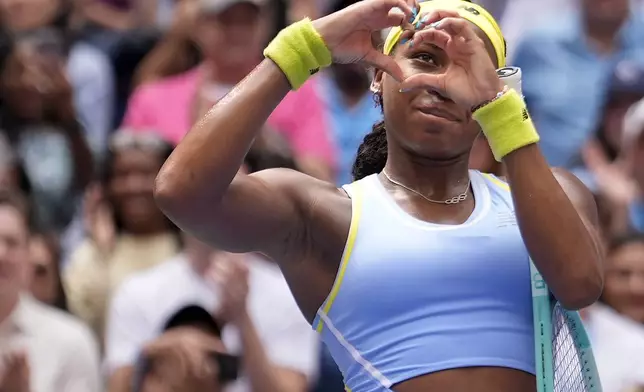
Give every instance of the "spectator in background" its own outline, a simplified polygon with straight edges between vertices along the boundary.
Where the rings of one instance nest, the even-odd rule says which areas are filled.
[[[16,153],[17,159],[24,167],[26,175],[32,187],[32,199],[39,225],[48,229],[60,231],[68,226],[76,211],[76,201],[91,178],[93,167],[91,153],[84,137],[84,130],[77,120],[73,102],[73,91],[66,78],[64,68],[45,53],[39,50],[40,40],[33,36],[26,36],[13,45],[1,75],[0,86],[0,123],[5,136]]]
[[[369,89],[371,78],[370,72],[364,66],[356,64],[332,64],[318,80],[317,90],[326,111],[331,137],[337,153],[337,169],[334,183],[341,185],[352,182],[351,169],[358,149],[365,135],[371,131],[373,124],[381,120],[382,114],[375,104],[373,95]]]
[[[584,322],[589,332],[604,392],[623,392],[627,388],[644,387],[644,325],[644,237],[628,235],[612,242],[608,253],[602,302],[593,305],[583,312]]]
[[[135,128],[156,128],[162,137],[175,144],[179,142],[195,122],[215,103],[224,96],[260,62],[268,31],[270,15],[263,0],[197,0],[196,18],[193,22],[193,38],[200,50],[203,61],[199,66],[183,73],[141,86],[134,92],[130,100],[123,125]],[[333,148],[328,137],[323,110],[312,83],[307,83],[297,91],[291,92],[281,103],[269,118],[268,125],[284,135],[295,153],[298,166],[304,171],[320,178],[332,180],[334,165]],[[166,45],[165,49],[171,52],[173,45]],[[174,39],[168,35],[165,40]],[[164,58],[172,59],[170,54]]]
[[[149,0],[132,1],[128,0],[84,0],[77,3],[77,11],[85,24],[86,32],[90,34],[92,41],[105,50],[111,50],[118,41],[125,33],[139,29],[151,29],[159,25],[164,25],[167,19],[166,7],[172,9],[172,2],[161,0],[157,1]]]
[[[3,25],[13,34],[18,35],[27,34],[36,37],[38,51],[47,56],[49,62],[61,62],[65,64],[64,73],[69,79],[73,93],[72,97],[79,119],[84,127],[84,133],[93,152],[99,155],[103,153],[109,133],[113,128],[114,86],[113,72],[108,58],[102,53],[89,44],[74,39],[70,24],[70,10],[65,0],[0,0],[0,14]]]
[[[132,369],[139,354],[147,352],[174,313],[187,306],[197,305],[218,316],[219,320],[231,322],[223,329],[223,339],[229,351],[243,356],[245,377],[225,388],[225,392],[263,391],[305,392],[315,373],[317,362],[318,337],[301,314],[277,265],[257,254],[233,255],[214,249],[190,236],[184,235],[184,251],[176,257],[150,270],[132,277],[118,289],[111,304],[106,341],[106,364],[110,377],[110,392],[129,391]],[[256,171],[272,167],[296,167],[286,150],[282,149],[278,135],[264,131],[248,153],[244,170]],[[247,307],[244,299],[230,297],[236,292],[244,292],[247,284],[249,289]],[[245,273],[234,265],[242,261],[249,271],[248,283],[245,283]],[[213,272],[218,278],[214,283],[211,279]],[[266,377],[273,373],[277,378]]]
[[[171,152],[171,147],[152,133],[132,133],[122,130],[113,135],[110,145],[110,154],[106,163],[106,171],[102,184],[91,188],[86,197],[84,215],[85,227],[88,237],[73,253],[63,276],[65,286],[71,311],[89,324],[99,337],[103,337],[104,319],[111,292],[128,276],[157,264],[173,256],[179,249],[179,240],[176,228],[158,209],[153,198],[152,191],[155,177],[162,164]]]
[[[238,378],[239,357],[230,355],[221,339],[221,327],[209,312],[198,306],[187,306],[172,316],[165,326],[161,335],[148,345],[139,357],[135,368],[132,391],[149,392],[181,391],[190,392],[219,392]],[[191,359],[186,367],[185,359]]]
[[[0,189],[8,189],[18,191],[28,197],[31,195],[31,185],[22,165],[12,148],[12,147],[4,134],[0,133]]]
[[[627,160],[625,155],[630,155],[634,150],[633,139],[626,143],[623,131],[625,124],[625,116],[630,107],[644,97],[644,66],[635,63],[621,62],[616,68],[609,90],[607,101],[594,138],[587,142],[582,151],[583,164],[586,168],[576,169],[575,173],[596,193],[599,204],[610,211],[607,236],[611,238],[622,234],[630,230],[629,208],[634,205],[639,193],[636,182],[632,177],[634,168],[626,168]],[[630,125],[637,131],[638,125]]]
[[[630,0],[614,0],[608,1],[582,0],[579,14],[567,13],[559,19],[549,19],[547,24],[526,34],[517,51],[514,63],[523,69],[523,91],[533,119],[541,136],[541,145],[544,155],[552,166],[572,167],[576,162],[581,149],[597,128],[611,75],[616,63],[620,60],[644,61],[644,25],[639,13],[631,12]]]
[[[635,186],[635,190],[629,204],[629,217],[631,227],[640,233],[644,233],[644,100],[641,100],[631,107],[627,113],[624,122],[624,133],[623,137],[625,153],[624,151],[624,158],[627,175],[632,178]]]
[[[644,326],[644,235],[629,235],[617,239],[610,245],[604,290],[602,300],[618,312]]]
[[[316,368],[317,336],[300,312],[277,266],[258,255],[233,255],[214,250],[193,238],[184,236],[186,246],[182,254],[151,270],[132,277],[115,294],[109,315],[106,345],[106,363],[110,376],[110,392],[129,392],[133,373],[132,369],[139,354],[149,352],[156,343],[157,336],[174,313],[187,306],[199,306],[229,322],[224,330],[224,341],[230,351],[241,355],[245,361],[244,372],[246,377],[231,385],[224,391],[264,391],[305,392]],[[244,295],[244,290],[250,290],[247,307],[245,298],[229,298],[236,293]],[[238,276],[246,274],[234,263],[244,263],[251,276]],[[210,282],[208,275],[214,272],[220,276],[216,283]],[[165,376],[174,376],[173,371]]]
[[[35,301],[26,291],[30,283],[28,212],[25,201],[17,194],[7,191],[0,191],[0,359],[0,390],[14,392],[50,392],[54,391],[75,392],[97,392],[102,390],[100,377],[97,345],[88,329],[66,313]]]
[[[133,88],[184,72],[198,65],[201,60],[199,51],[191,38],[192,32],[199,8],[199,2],[195,0],[182,0],[175,5],[171,27],[144,58],[137,68],[133,83]]]
[[[50,306],[52,306],[67,312],[67,304],[66,295],[61,280],[60,266],[61,254],[61,250],[56,236],[51,234],[36,233],[32,235],[29,244],[29,260],[33,269],[32,274],[30,290],[34,298]]]
[[[324,70],[317,80],[316,88],[326,114],[331,138],[334,144],[337,155],[337,165],[335,183],[340,186],[352,182],[351,169],[358,149],[365,135],[371,131],[373,125],[382,119],[381,110],[376,106],[373,93],[369,90],[373,73],[360,64],[332,64],[329,68]],[[355,3],[355,0],[336,0],[329,13],[337,12]],[[374,42],[376,47],[382,42],[378,34],[374,34]]]
[[[609,236],[621,235],[630,230],[644,232],[644,100],[640,100],[629,109],[623,121],[623,133],[610,133],[605,137],[606,141],[602,143],[597,142],[588,144],[583,152],[584,162],[592,174],[597,186],[600,204],[604,204],[611,214],[609,221]],[[616,148],[611,146],[617,144],[618,152],[614,160],[612,154]]]

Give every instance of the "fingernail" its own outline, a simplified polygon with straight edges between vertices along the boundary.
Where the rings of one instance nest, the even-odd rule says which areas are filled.
[[[435,22],[429,25],[430,27],[434,28],[438,28],[440,25],[442,21],[439,21]]]
[[[409,48],[412,48],[413,46],[413,40],[410,40],[409,43]]]
[[[418,11],[416,7],[415,7],[413,8],[412,9],[412,15],[410,16],[409,23],[413,23],[417,15]]]
[[[409,88],[402,88],[398,91],[401,93],[405,93],[411,91],[411,89]]]

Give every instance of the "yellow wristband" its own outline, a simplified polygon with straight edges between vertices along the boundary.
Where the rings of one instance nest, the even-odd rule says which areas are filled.
[[[306,18],[291,25],[281,31],[264,50],[264,56],[272,60],[282,71],[286,76],[293,90],[297,90],[309,77],[317,72],[321,68],[331,65],[332,59],[331,53],[320,35],[313,26],[309,18]]]
[[[500,162],[508,154],[522,147],[532,144],[537,143],[540,139],[527,110],[526,106],[522,98],[514,89],[510,90],[498,98],[486,105],[478,109],[473,113],[473,117],[479,124],[487,139],[494,156],[496,160]]]

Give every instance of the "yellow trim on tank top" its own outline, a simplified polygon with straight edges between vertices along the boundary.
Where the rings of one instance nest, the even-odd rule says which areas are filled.
[[[493,183],[506,191],[510,191],[510,187],[509,184],[499,179],[495,176],[487,173],[481,173]]]
[[[352,186],[354,190],[352,196],[352,209],[351,220],[348,237],[337,276],[330,293],[326,300],[322,310],[326,314],[328,314],[337,296],[345,274],[348,263],[352,253],[357,235],[359,222],[361,216],[363,200],[362,191],[362,183],[358,182],[354,182]],[[323,320],[320,319],[316,328],[317,332],[322,332],[323,326]]]

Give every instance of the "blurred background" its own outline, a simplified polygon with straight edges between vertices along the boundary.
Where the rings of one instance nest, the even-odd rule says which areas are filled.
[[[263,381],[254,367],[271,367],[286,391],[343,392],[342,377],[299,312],[277,267],[255,255],[232,256],[211,248],[183,234],[157,210],[152,195],[153,180],[163,161],[196,121],[262,60],[262,49],[282,27],[305,16],[315,18],[351,5],[354,0],[0,0],[0,359],[0,392],[261,391]],[[606,392],[644,391],[644,0],[480,0],[500,21],[508,42],[509,63],[523,69],[523,93],[541,136],[541,148],[551,165],[571,169],[595,193],[607,251],[605,292],[599,303],[583,311]],[[269,119],[244,163],[247,173],[273,167],[289,167],[340,185],[351,181],[351,168],[359,143],[381,116],[369,89],[371,73],[358,65],[333,65],[309,80],[302,88],[288,96]],[[187,375],[168,353],[180,346],[198,350],[206,344],[218,347],[212,358],[219,374],[208,379]],[[242,258],[246,269],[239,270],[223,285],[208,279],[213,266]],[[228,294],[235,287],[248,287],[248,302],[235,302]],[[236,321],[235,312],[249,312],[252,326]],[[487,152],[475,150],[473,162],[483,162]],[[248,330],[260,337],[258,346],[246,339]]]

